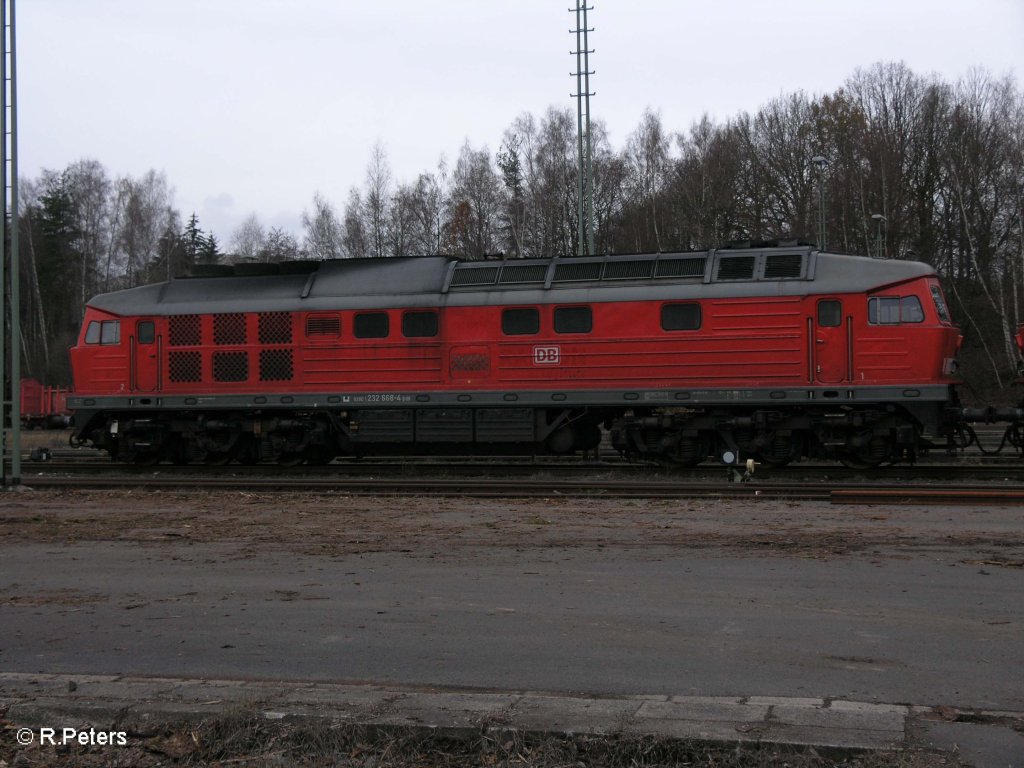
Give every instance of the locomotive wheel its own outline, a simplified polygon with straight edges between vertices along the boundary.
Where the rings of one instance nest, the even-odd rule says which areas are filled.
[[[890,454],[889,442],[883,437],[872,437],[866,446],[845,452],[839,456],[840,462],[849,469],[862,470],[871,469],[879,466],[889,458]]]

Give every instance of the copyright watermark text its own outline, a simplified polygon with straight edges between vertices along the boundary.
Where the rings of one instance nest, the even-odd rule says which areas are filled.
[[[76,744],[83,746],[126,746],[128,742],[126,731],[98,731],[93,728],[83,730],[67,727],[62,728],[42,727],[33,729],[25,727],[17,730],[16,735],[17,743],[23,746],[28,746],[36,742],[41,746],[64,746]]]

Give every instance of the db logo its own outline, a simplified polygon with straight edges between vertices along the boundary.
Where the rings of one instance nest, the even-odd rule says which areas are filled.
[[[533,353],[534,364],[540,365],[551,364],[560,364],[560,348],[557,346],[551,346],[545,347],[539,346],[534,348]]]

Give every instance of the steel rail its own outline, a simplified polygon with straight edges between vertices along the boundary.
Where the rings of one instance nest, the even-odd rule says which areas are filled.
[[[359,496],[412,496],[498,498],[575,498],[684,499],[688,498],[808,500],[847,504],[894,504],[917,503],[946,504],[1024,504],[1024,486],[923,486],[903,485],[879,488],[877,484],[745,483],[593,479],[584,481],[524,479],[375,478],[279,477],[194,477],[186,486],[180,477],[134,476],[72,477],[33,476],[25,478],[25,484],[35,488],[91,490],[130,489],[189,491],[309,492]]]

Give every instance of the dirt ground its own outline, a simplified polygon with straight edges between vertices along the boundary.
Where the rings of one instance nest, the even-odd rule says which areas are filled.
[[[762,500],[741,503],[710,500],[616,500],[553,498],[531,500],[443,499],[412,497],[368,498],[335,493],[271,493],[182,491],[25,491],[0,495],[0,543],[102,541],[156,544],[163,542],[236,544],[239,555],[277,550],[323,556],[397,551],[413,557],[438,558],[480,550],[502,551],[616,547],[630,549],[661,547],[708,549],[747,555],[767,554],[820,559],[841,557],[882,558],[920,550],[955,550],[970,552],[972,561],[999,567],[1024,568],[1024,537],[1019,508],[994,506],[859,506]]]

